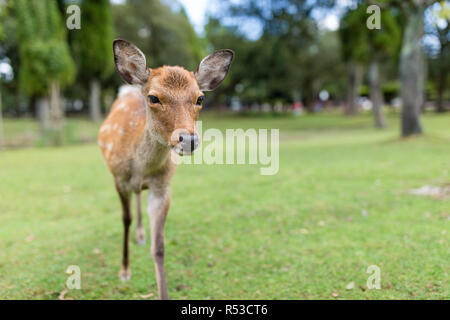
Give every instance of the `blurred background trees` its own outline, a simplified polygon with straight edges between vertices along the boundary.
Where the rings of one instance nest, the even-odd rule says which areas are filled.
[[[427,0],[418,0],[416,1],[393,1],[402,11],[405,17],[407,17],[404,32],[403,43],[401,53],[400,74],[402,85],[401,97],[403,102],[402,121],[402,136],[408,136],[414,134],[421,134],[423,130],[420,121],[421,110],[424,102],[425,76],[425,64],[421,45],[421,41],[424,31],[424,19],[425,9],[432,3],[437,1]]]
[[[62,140],[62,133],[64,122],[64,109],[61,103],[60,88],[71,84],[74,79],[75,68],[66,38],[66,31],[55,1],[51,0],[29,2],[25,0],[14,0],[14,12],[17,19],[17,29],[19,44],[20,63],[19,74],[19,83],[22,90],[30,97],[36,97],[39,118],[43,129],[49,133],[56,144],[60,144]]]
[[[0,147],[1,149],[3,145],[4,135],[3,130],[2,103],[2,74],[0,71]],[[0,6],[0,41],[3,41],[4,37],[4,28],[3,24],[4,18],[6,15],[6,6]]]
[[[114,70],[114,64],[112,48],[112,41],[114,40],[113,21],[111,7],[109,0],[100,0],[96,1],[82,1],[80,7],[82,14],[82,28],[73,33],[71,44],[73,56],[77,64],[79,82],[89,85],[85,89],[89,94],[89,112],[91,120],[96,121],[100,121],[102,117],[101,112],[101,81],[106,79],[111,75]]]
[[[437,94],[436,111],[439,113],[445,112],[445,105],[449,98],[446,92],[448,94],[450,70],[450,3],[442,1],[439,4],[435,5],[426,22],[426,35],[438,43],[438,47],[426,47],[429,60],[429,74],[430,78],[437,90]]]
[[[359,27],[366,24],[368,17],[368,10],[369,6],[366,4],[359,4],[357,8],[353,10],[348,10],[341,21],[340,30],[340,36],[342,43],[343,51],[343,56],[348,65],[348,81],[347,106],[346,110],[347,114],[355,114],[358,110],[358,105],[359,89],[362,83],[362,72],[364,69],[368,70],[368,79],[370,95],[376,128],[384,128],[386,123],[382,108],[384,104],[384,99],[381,87],[381,82],[380,65],[391,62],[395,64],[400,49],[401,39],[401,30],[398,22],[392,12],[392,9],[380,9],[380,29],[372,29]]]
[[[183,7],[179,5],[175,6],[176,2],[173,2],[174,6],[171,7],[161,1],[155,0],[146,1],[142,0],[130,0],[113,7],[114,21],[116,36],[132,42],[138,46],[146,55],[147,61],[150,67],[156,67],[164,64],[171,65],[181,65],[191,70],[195,69],[206,51],[205,47],[195,32],[187,17]]]
[[[87,115],[94,121],[101,121],[110,106],[122,81],[114,70],[111,44],[113,39],[119,37],[135,43],[146,54],[149,67],[164,65],[182,65],[193,71],[205,55],[215,49],[230,48],[236,52],[236,57],[229,75],[223,84],[207,98],[205,109],[230,109],[249,112],[287,113],[302,107],[310,113],[332,108],[342,109],[344,114],[352,115],[363,109],[373,111],[375,127],[382,128],[387,126],[382,106],[390,106],[391,113],[402,107],[402,136],[422,133],[420,114],[430,108],[441,113],[449,108],[450,93],[448,76],[450,67],[449,40],[449,2],[426,0],[409,1],[392,0],[366,1],[298,0],[254,0],[242,1],[210,0],[202,32],[195,31],[183,5],[179,1],[143,0],[86,1],[62,0],[28,1],[22,0],[0,0],[2,39],[0,43],[0,73],[3,85],[3,113],[9,116],[33,116],[38,119],[43,129],[58,132],[64,125],[64,116]],[[71,3],[81,7],[81,29],[67,30],[65,26],[66,9]],[[381,8],[380,29],[370,29],[365,26],[370,15],[366,8],[375,3]]]

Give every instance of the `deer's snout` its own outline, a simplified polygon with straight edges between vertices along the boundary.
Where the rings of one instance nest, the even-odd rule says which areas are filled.
[[[199,138],[197,134],[195,133],[190,133],[186,131],[182,130],[184,131],[179,131],[177,132],[175,137],[173,137],[176,142],[176,143],[173,147],[176,152],[181,155],[189,155],[194,152],[194,151],[199,145]]]
[[[179,137],[179,142],[183,150],[188,150],[186,151],[192,152],[198,147],[199,143],[198,135],[197,134],[182,133]]]

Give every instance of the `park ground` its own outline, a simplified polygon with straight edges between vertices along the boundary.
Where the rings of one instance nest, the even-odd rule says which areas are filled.
[[[450,235],[450,198],[411,195],[409,190],[427,185],[444,186],[450,183],[450,115],[427,114],[423,118],[426,135],[400,140],[397,115],[389,115],[389,128],[385,131],[374,130],[370,114],[345,119],[341,114],[326,114],[297,117],[241,117],[204,115],[203,126],[220,128],[280,128],[280,170],[275,176],[261,176],[256,165],[181,165],[172,183],[173,198],[166,227],[166,264],[169,296],[173,299],[449,299]],[[110,175],[93,140],[97,127],[81,120],[69,120],[73,139],[86,142],[60,148],[42,147],[36,140],[31,148],[0,151],[0,299],[56,299],[62,294],[68,299],[156,299],[157,291],[147,234],[147,246],[138,246],[134,241],[134,227],[131,246],[132,280],[123,284],[118,277],[121,257],[122,229],[120,206]],[[37,125],[27,120],[5,120],[6,136],[15,141],[32,139]],[[81,289],[66,291],[67,269],[72,264],[81,268]],[[367,289],[368,269],[373,264],[381,270],[381,289]],[[148,217],[144,214],[144,223],[148,226]],[[86,137],[78,135],[81,127]]]

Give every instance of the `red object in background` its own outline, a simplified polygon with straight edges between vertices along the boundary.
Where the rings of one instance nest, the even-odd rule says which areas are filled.
[[[293,107],[294,111],[301,111],[303,109],[303,105],[302,105],[301,101],[296,101],[295,103],[294,101]]]

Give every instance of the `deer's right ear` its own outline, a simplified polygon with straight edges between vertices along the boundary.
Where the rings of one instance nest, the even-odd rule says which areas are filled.
[[[114,60],[117,69],[123,79],[128,83],[134,85],[141,85],[145,84],[148,79],[150,75],[150,70],[151,69],[147,68],[145,55],[139,50],[136,46],[129,42],[121,39],[116,39],[113,43]]]

